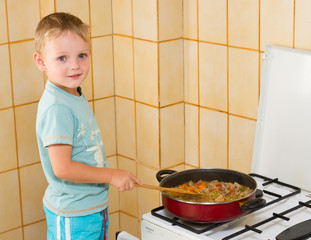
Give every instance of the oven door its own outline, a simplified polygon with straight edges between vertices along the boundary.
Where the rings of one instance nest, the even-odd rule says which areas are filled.
[[[190,238],[187,238],[181,235],[166,228],[164,228],[151,222],[144,220],[142,220],[141,225],[141,234],[142,240],[186,240],[190,240]]]

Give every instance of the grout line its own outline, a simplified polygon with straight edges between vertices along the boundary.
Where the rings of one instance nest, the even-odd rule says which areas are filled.
[[[21,178],[19,168],[19,161],[18,146],[17,141],[18,143],[17,135],[16,118],[16,114],[14,100],[13,78],[12,69],[12,64],[11,47],[9,31],[8,13],[8,9],[7,0],[5,0],[6,21],[7,25],[7,34],[8,44],[9,64],[10,71],[11,87],[12,105],[14,121],[14,125],[15,143],[16,157],[18,182],[19,188],[19,192],[20,200],[19,198],[20,210],[21,223],[22,231],[22,238],[24,239],[24,235],[23,208],[22,200],[21,183]]]
[[[111,34],[107,34],[101,35],[91,36],[91,39],[103,38],[106,37],[113,36],[112,32]]]
[[[27,39],[18,40],[12,41],[8,40],[8,44],[15,44],[27,42],[34,41],[34,38],[29,38]]]
[[[115,143],[116,145],[116,152],[117,168],[118,166],[118,154],[117,137],[117,119],[116,102],[116,94],[115,87],[116,89],[115,82],[115,70],[114,53],[114,40],[113,17],[113,5],[112,0],[110,0],[111,6],[111,21],[112,29],[111,27],[112,33],[111,35],[112,39],[112,56],[113,74],[113,96],[112,96],[114,99],[114,107],[115,125],[115,133],[116,139]]]
[[[293,3],[293,46],[291,47],[295,48],[295,35],[296,27],[295,29],[296,19],[296,0],[294,0]]]
[[[137,220],[138,221],[139,220],[139,216],[135,216],[131,214],[129,214],[129,213],[122,210],[118,211],[123,214],[133,218]]]
[[[132,24],[132,59],[133,63],[132,67],[133,67],[132,71],[133,83],[133,89],[134,107],[134,119],[135,137],[135,161],[134,159],[135,164],[135,168],[136,172],[135,171],[135,176],[137,176],[138,172],[137,156],[138,156],[137,137],[137,106],[136,97],[135,78],[135,65],[134,46],[134,11],[133,0],[131,0],[131,6]],[[136,206],[138,210],[139,208],[139,200],[138,189],[136,192],[136,199],[137,197]],[[119,214],[122,212],[120,208],[119,206],[120,212]],[[120,219],[121,219],[121,215],[120,214]]]
[[[258,9],[259,13],[258,14],[258,45],[258,59],[259,57],[258,66],[258,99],[257,106],[259,107],[260,88],[261,82],[260,76],[261,72],[261,54],[260,50],[261,38],[261,0],[259,0],[258,5],[259,3]]]
[[[115,59],[114,50],[114,40],[115,36],[114,32],[113,15],[113,2],[114,1],[110,0],[111,6],[111,21],[112,29],[111,27],[112,49],[112,56],[113,74],[113,82],[114,100],[114,107],[115,125],[115,132],[116,156],[116,165],[118,170],[119,168],[118,147],[117,140],[118,137],[117,132],[118,134],[117,127],[117,104],[116,93],[115,74],[115,62],[114,57]],[[118,209],[117,213],[118,217],[118,223],[119,229],[121,224],[120,215],[120,193],[118,190]]]
[[[131,0],[131,5],[132,23],[132,37],[133,35],[132,42],[132,63],[133,61],[132,68],[133,85],[133,89],[134,107],[134,116],[135,140],[135,150],[136,160],[137,158],[137,121],[137,115],[136,105],[137,107],[136,96],[135,79],[135,65],[134,46],[135,48],[134,39],[134,17],[133,0]],[[136,168],[136,173],[137,171],[137,166]]]
[[[92,32],[91,28],[92,24],[91,9],[91,2],[92,1],[88,0],[88,11],[89,17],[90,35],[90,51],[91,55],[90,60],[90,67],[91,73],[89,72],[91,79],[90,78],[92,86],[91,87],[91,91],[92,95],[91,99],[93,100],[92,109],[95,115],[95,109],[94,92],[94,76],[93,55],[93,49]]]
[[[183,37],[184,37],[184,10],[185,6],[184,5],[184,0],[182,3],[182,59],[182,65],[183,81],[182,86],[183,84],[183,118],[183,137],[184,137],[183,141],[183,145],[184,149],[183,148],[184,164],[186,161],[186,112],[185,97],[185,41]]]
[[[200,47],[199,34],[199,0],[197,0],[197,75],[198,80],[197,81],[198,87],[197,92],[198,90],[198,121],[198,130],[197,128],[198,134],[198,147],[197,145],[198,151],[198,157],[197,155],[198,160],[197,165],[198,163],[198,167],[201,167],[201,157],[200,159],[201,153],[200,155],[201,150],[200,143],[201,145],[200,136],[200,123],[201,125],[200,118],[201,114],[200,97],[200,62],[199,58],[200,56],[199,51]]]
[[[38,1],[39,9],[38,7],[39,11],[39,19],[42,19],[41,12],[41,0]]]
[[[159,154],[158,165],[160,170],[161,168],[161,160],[162,162],[161,153],[162,153],[161,150],[161,110],[160,91],[160,86],[161,88],[160,81],[160,44],[159,37],[160,33],[159,18],[159,0],[155,0],[157,1],[157,40],[157,72],[158,90],[158,107],[157,105],[158,111],[158,132],[159,150]]]
[[[230,151],[229,144],[229,107],[229,25],[228,27],[229,21],[229,8],[228,3],[229,5],[229,0],[227,0],[226,3],[226,36],[227,54],[227,154],[227,170],[229,167],[229,149]]]
[[[11,168],[7,170],[1,171],[0,170],[0,174],[9,172],[15,170],[21,169],[32,166],[39,164],[41,164],[41,161],[38,161],[28,164],[16,167],[17,168]],[[117,156],[117,154],[111,154],[113,155],[109,155],[105,156],[108,158],[106,159],[111,158]],[[121,156],[120,154],[119,156]]]

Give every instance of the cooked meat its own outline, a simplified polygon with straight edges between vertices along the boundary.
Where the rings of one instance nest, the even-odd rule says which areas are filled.
[[[218,202],[231,201],[239,199],[244,197],[251,193],[253,190],[247,187],[236,182],[232,183],[233,182],[222,182],[215,180],[208,182],[201,180],[197,182],[190,181],[176,187],[186,190],[190,192],[194,192],[198,193],[197,195],[169,193],[166,193],[170,196],[182,200],[190,201],[195,202]]]

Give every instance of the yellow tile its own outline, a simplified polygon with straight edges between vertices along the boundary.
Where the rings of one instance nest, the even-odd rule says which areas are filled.
[[[116,95],[117,95],[133,99],[134,98],[134,94],[133,71],[133,55],[132,40],[131,38],[115,36],[114,39],[114,52],[115,86],[115,91]]]
[[[258,43],[259,25],[259,0],[234,0],[232,1],[228,1],[228,36],[229,44],[234,46],[238,46],[248,48],[259,49]]]
[[[275,1],[267,0],[261,0],[260,33],[261,31],[260,42],[260,50],[264,51],[264,49],[267,44],[280,45],[288,47],[293,47],[293,12],[294,7],[293,5],[294,1],[290,0],[273,0]]]
[[[159,12],[159,41],[173,39],[182,37],[183,33],[182,28],[182,12],[183,14],[182,5],[182,0],[169,0],[171,1],[163,0],[158,0]]]
[[[135,96],[136,100],[142,102],[150,104],[154,106],[158,106],[158,44],[145,41],[138,40],[134,40],[134,63],[135,85]]]
[[[118,156],[109,156],[111,157],[107,157],[108,164],[108,168],[118,168],[117,157]],[[112,210],[110,209],[109,209],[110,211]]]
[[[134,103],[133,101],[120,98],[116,98],[116,113],[117,135],[117,144],[118,154],[134,159],[136,158],[136,151],[135,128],[135,116]]]
[[[161,109],[160,116],[161,114],[161,168],[165,168],[173,166],[184,162],[184,104],[175,105]]]
[[[186,165],[182,164],[171,168],[169,168],[178,172],[183,171],[185,170],[185,166]]]
[[[17,170],[6,172],[0,174],[0,197],[1,195],[0,202],[0,232],[4,232],[21,226],[21,216],[20,199],[19,190],[18,175]]]
[[[200,43],[199,50],[199,70],[200,92],[200,105],[217,109],[225,111],[227,110],[227,47],[223,46],[205,43]]]
[[[40,17],[43,18],[43,17],[52,13],[55,11],[54,6],[54,0],[40,0]]]
[[[25,227],[24,228],[24,240],[36,240],[45,239],[47,236],[47,226],[46,221],[43,221],[29,225]]]
[[[198,167],[199,166],[198,157],[198,148],[199,150],[198,141],[199,137],[198,122],[199,124],[198,117],[198,107],[193,105],[185,104],[185,163],[194,166]]]
[[[184,40],[184,94],[184,100],[189,103],[198,104],[198,50],[198,46],[196,41],[190,41]]]
[[[111,16],[112,9],[111,0],[92,0],[91,2],[90,0],[91,16],[91,21],[92,29],[91,27],[92,36],[98,36],[112,34],[112,14]]]
[[[229,51],[229,109],[230,113],[232,113],[248,117],[255,118],[257,117],[258,101],[258,83],[259,59],[258,52],[240,49],[230,48]]]
[[[145,105],[137,103],[136,106],[136,118],[137,124],[136,122],[137,132],[137,160],[155,168],[159,168],[159,109]]]
[[[155,185],[159,185],[159,183],[157,179],[156,178],[156,173],[159,171],[154,168],[138,164],[137,165],[137,176],[144,184]],[[147,189],[143,189],[147,191],[145,192],[150,194],[158,200],[160,195],[158,191],[154,190]],[[142,190],[140,187],[138,190]],[[138,205],[140,207],[141,207],[139,203]],[[156,193],[155,194],[155,195],[152,194]]]
[[[227,40],[227,11],[226,0],[199,0],[198,4],[199,14],[199,39],[205,41],[226,44]]]
[[[116,232],[120,231],[119,224],[119,212],[115,212],[117,213],[113,213],[109,215],[109,224],[108,235],[108,239],[112,239],[112,240],[116,238]]]
[[[150,40],[155,41],[157,41],[157,0],[133,0],[133,23],[134,37]]]
[[[113,71],[113,59],[112,40],[112,36],[107,37],[103,37],[92,39],[92,47],[93,69],[94,95],[95,99],[114,95]]]
[[[137,215],[138,208],[137,201],[137,188],[135,188],[130,191],[120,192],[120,210],[128,214],[136,217]],[[136,176],[137,175],[136,170],[136,163],[133,161],[120,156],[118,156],[118,161],[119,169],[121,169],[129,171],[135,175]]]
[[[135,218],[131,216],[125,214],[121,212],[120,213],[120,229],[121,231],[125,231],[132,235],[136,237],[139,237],[139,224],[137,218]]]
[[[89,24],[89,1],[87,0],[68,0],[64,1],[60,0],[56,0],[55,2],[56,6],[56,11],[59,12],[68,12],[78,17],[84,22],[88,24]]]
[[[311,16],[309,10],[310,8],[311,10],[311,2],[308,0],[296,0],[295,5],[295,48],[297,48],[311,50]]]
[[[213,167],[220,168],[227,168],[227,114],[202,108],[200,110],[200,168],[209,168]]]
[[[183,3],[183,37],[193,39],[197,39],[197,0],[184,0]]]
[[[29,164],[40,162],[39,153],[37,144],[36,133],[35,129],[36,119],[37,103],[31,104],[17,107],[15,111],[16,121],[17,141],[18,153],[19,166],[23,166]]]
[[[183,101],[183,40],[174,40],[176,41],[165,42],[160,44],[160,70],[159,68],[160,74],[160,102],[161,106],[163,106],[174,103],[178,102]]]
[[[187,165],[185,165],[185,170],[191,169],[195,169],[197,168]]]
[[[0,156],[2,156],[0,162],[0,172],[12,169],[17,167],[16,143],[15,135],[13,110],[11,109],[6,109],[8,110],[4,110],[0,111],[0,138],[6,140],[1,142],[0,149]]]
[[[15,229],[11,231],[0,234],[0,239],[3,240],[23,240],[22,229],[23,228],[17,228],[19,229]]]
[[[233,116],[229,116],[229,168],[246,173],[250,173],[253,150],[254,141],[256,128],[256,121],[241,118]]]
[[[9,58],[8,45],[0,45],[0,55],[2,59],[2,61],[0,65],[1,78],[0,85],[1,92],[0,99],[0,109],[12,106],[12,96],[11,85],[10,68],[9,63],[10,65]]]
[[[141,219],[142,215],[148,212],[152,209],[159,206],[160,204],[160,195],[159,191],[147,189],[139,188],[138,191],[138,218]],[[138,177],[143,183],[153,185],[159,185],[158,181],[157,181],[155,176],[156,176],[157,171],[153,169],[140,165],[139,164],[137,170],[138,176],[137,174]]]
[[[101,135],[103,140],[104,146],[105,151],[107,156],[115,155],[116,153],[116,132],[115,111],[115,107],[114,98],[113,97],[109,98],[95,101],[95,114],[97,123],[101,131]]]
[[[132,36],[132,1],[130,0],[113,0],[112,2],[112,6],[113,26],[113,32],[115,33],[127,35]]]
[[[142,237],[141,232],[141,220],[138,224],[138,237],[139,235],[138,239],[141,239],[141,235]]]
[[[25,39],[34,38],[34,31],[38,23],[40,18],[39,13],[39,5],[37,0],[22,1],[16,0],[7,1],[8,17],[9,41],[15,41]]]
[[[7,26],[6,11],[5,0],[0,0],[0,43],[6,43],[8,42],[7,35]]]
[[[120,198],[118,189],[116,187],[110,186],[109,191],[109,212],[115,212],[120,210],[120,206],[119,201]],[[117,163],[117,158],[118,157],[115,156],[107,158],[108,163],[108,167],[116,169],[118,164]]]
[[[37,221],[41,220],[45,218],[45,214],[43,209],[42,200],[45,191],[47,186],[48,185],[40,163],[38,163],[33,165],[21,168],[20,171],[21,193],[23,210],[23,222],[25,225]]]
[[[11,46],[12,69],[13,85],[14,101],[15,105],[31,102],[39,100],[43,92],[44,88],[44,76],[42,72],[38,70],[33,61],[34,42],[30,40],[29,42],[25,42],[13,44]]]

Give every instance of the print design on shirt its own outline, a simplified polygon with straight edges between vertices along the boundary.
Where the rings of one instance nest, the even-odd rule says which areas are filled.
[[[78,129],[78,133],[77,137],[81,136],[83,137],[82,140],[87,148],[86,152],[87,151],[94,151],[94,158],[97,163],[96,167],[103,167],[105,166],[104,156],[102,149],[103,143],[100,139],[100,130],[97,128],[96,130],[92,130],[90,136],[90,140],[96,142],[96,145],[92,147],[88,147],[88,146],[84,140],[83,138],[85,137],[87,130],[85,124],[82,122],[80,122],[80,125]],[[92,124],[89,125],[92,127]]]
[[[94,157],[97,163],[97,167],[104,167],[104,155],[102,149],[103,142],[102,141],[98,142],[99,137],[100,133],[100,130],[98,129],[94,130],[92,130],[91,133],[90,138],[92,141],[96,141],[97,145],[91,148],[88,148],[87,151],[95,151],[94,153]]]

